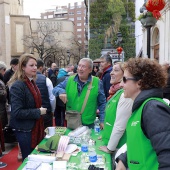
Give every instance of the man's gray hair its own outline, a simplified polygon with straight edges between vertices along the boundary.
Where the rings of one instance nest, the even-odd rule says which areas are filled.
[[[102,56],[99,58],[105,59],[108,64],[109,62],[112,66],[112,59],[110,55],[107,54]]]
[[[83,58],[79,61],[85,61],[89,63],[89,68],[92,69],[93,69],[93,63],[92,59],[88,58]]]
[[[0,70],[5,69],[7,68],[6,64],[2,61],[0,61]]]

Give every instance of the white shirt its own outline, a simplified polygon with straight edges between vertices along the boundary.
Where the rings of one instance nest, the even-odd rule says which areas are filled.
[[[122,93],[119,100],[116,112],[116,118],[112,131],[107,147],[109,150],[114,151],[115,151],[120,139],[123,135],[126,128],[126,125],[128,120],[131,115],[132,111],[133,100],[129,98],[124,98],[124,93]]]
[[[46,80],[46,85],[48,90],[49,98],[51,106],[52,112],[56,111],[55,110],[56,103],[56,99],[54,95],[52,94],[53,86],[53,85],[50,79],[47,77]]]

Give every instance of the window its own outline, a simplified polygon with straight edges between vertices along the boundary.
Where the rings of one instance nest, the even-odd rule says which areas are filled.
[[[77,20],[81,20],[81,17],[77,17]]]
[[[83,30],[81,29],[77,29],[77,32],[81,32]]]
[[[48,18],[53,18],[53,15],[48,15]]]
[[[77,14],[81,14],[81,11],[77,11]]]
[[[74,18],[69,18],[69,20],[74,21]]]
[[[74,15],[74,12],[70,12],[69,15]]]
[[[81,34],[78,34],[77,37],[80,38],[81,38]]]
[[[81,26],[81,23],[77,23],[77,26]]]

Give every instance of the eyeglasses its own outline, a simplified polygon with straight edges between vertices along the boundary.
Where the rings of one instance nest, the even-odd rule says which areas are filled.
[[[125,83],[129,80],[133,80],[136,81],[136,78],[132,77],[128,77],[127,79],[127,77],[123,77],[122,81],[123,79],[123,83]]]

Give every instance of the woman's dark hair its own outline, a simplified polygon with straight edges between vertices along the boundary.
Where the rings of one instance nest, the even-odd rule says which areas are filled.
[[[97,75],[95,74],[99,71],[99,67],[97,66],[93,66],[92,75],[95,76]],[[98,69],[97,70],[97,72],[94,71],[94,68]]]
[[[129,70],[128,71],[137,81],[140,80],[140,82],[141,90],[145,90],[153,88],[161,88],[165,86],[167,82],[167,74],[163,69],[161,65],[155,60],[150,59],[146,58],[130,58],[125,64],[125,70]]]

